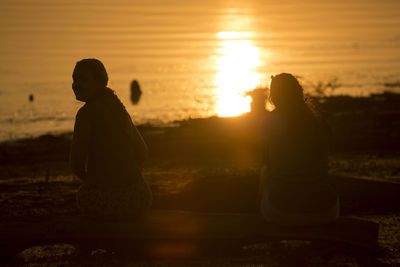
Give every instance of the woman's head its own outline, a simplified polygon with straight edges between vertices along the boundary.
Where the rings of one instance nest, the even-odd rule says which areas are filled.
[[[304,98],[303,91],[302,87],[297,80],[292,74],[282,73],[272,77],[271,81],[270,90],[270,98],[275,107],[279,109],[286,110],[290,110],[300,106],[305,103]]]
[[[96,93],[99,90],[106,87],[108,82],[108,75],[106,70],[102,62],[96,59],[84,59],[77,62],[73,72],[73,82],[72,87],[75,94],[77,100],[83,101],[85,102],[91,99]]]

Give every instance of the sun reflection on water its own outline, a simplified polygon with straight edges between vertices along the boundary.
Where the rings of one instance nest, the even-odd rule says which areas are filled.
[[[215,92],[218,98],[217,107],[217,114],[220,116],[235,116],[250,111],[250,106],[251,98],[246,96],[246,92],[256,88],[261,82],[262,75],[256,71],[257,67],[261,64],[260,59],[260,53],[258,48],[254,46],[250,40],[251,34],[242,32],[218,32],[217,37],[221,39],[218,53],[218,57],[216,61],[218,72],[216,76],[215,84],[217,88]]]

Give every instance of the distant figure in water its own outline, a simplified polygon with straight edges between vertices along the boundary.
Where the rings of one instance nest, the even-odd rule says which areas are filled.
[[[260,186],[262,195],[260,212],[266,221],[280,224],[297,225],[318,224],[333,221],[339,217],[339,198],[329,183],[328,174],[328,149],[330,138],[330,129],[305,101],[302,87],[294,76],[286,72],[272,77],[270,88],[270,99],[276,108],[264,117],[261,124],[260,139],[264,157],[264,165],[261,172]]]
[[[34,101],[34,96],[35,95],[31,94],[29,96],[29,101],[32,102]]]
[[[142,90],[141,92],[140,86],[137,80],[133,80],[131,83],[130,94],[131,92],[130,96],[132,104],[137,105],[140,100],[141,94],[142,96]]]
[[[73,73],[73,82],[72,87],[77,100],[85,102],[76,115],[70,158],[70,165],[73,171],[83,182],[77,193],[78,206],[83,213],[91,217],[106,219],[130,219],[138,217],[149,208],[152,198],[151,192],[141,173],[142,164],[147,156],[147,147],[142,137],[134,125],[129,114],[113,90],[107,87],[108,75],[103,64],[98,59],[84,59],[76,63]]]

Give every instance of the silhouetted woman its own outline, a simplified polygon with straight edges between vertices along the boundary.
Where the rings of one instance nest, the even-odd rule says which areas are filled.
[[[140,215],[151,205],[151,192],[141,173],[141,165],[147,155],[147,147],[140,134],[132,122],[131,118],[124,106],[114,92],[107,87],[108,76],[103,64],[98,59],[83,59],[77,63],[73,72],[73,82],[72,87],[77,100],[85,102],[84,106],[80,108],[76,116],[70,159],[70,164],[73,171],[83,182],[77,194],[78,206],[84,214],[93,217],[100,217],[105,219],[134,218]]]
[[[264,166],[261,173],[261,188],[262,192],[261,209],[262,216],[268,221],[283,224],[317,224],[335,220],[339,215],[339,201],[337,196],[328,181],[328,148],[330,136],[329,128],[313,111],[306,103],[303,94],[303,89],[295,77],[291,74],[283,73],[272,77],[270,88],[270,99],[276,108],[266,115],[261,124],[260,140],[264,156]]]

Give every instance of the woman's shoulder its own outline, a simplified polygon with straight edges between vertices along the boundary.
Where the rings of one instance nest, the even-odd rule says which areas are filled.
[[[273,127],[277,125],[281,125],[283,119],[281,115],[276,110],[272,110],[274,111],[269,112],[261,119],[261,123],[260,123],[262,128],[268,127],[269,128]]]
[[[263,124],[264,123],[266,123],[273,118],[276,114],[275,110],[267,112],[263,117],[262,117],[260,122]]]
[[[89,117],[89,108],[86,102],[78,111],[76,115],[76,119],[84,119]]]
[[[264,138],[268,138],[272,136],[280,136],[285,130],[287,128],[284,118],[275,110],[265,115],[260,124],[259,132],[261,137]]]
[[[91,101],[90,101],[85,104],[86,108],[86,112],[92,117],[96,117],[104,113],[109,112],[111,111],[113,106],[115,106],[115,99],[114,101],[115,96],[114,93],[111,89],[107,88],[108,89],[103,92],[97,97]]]

